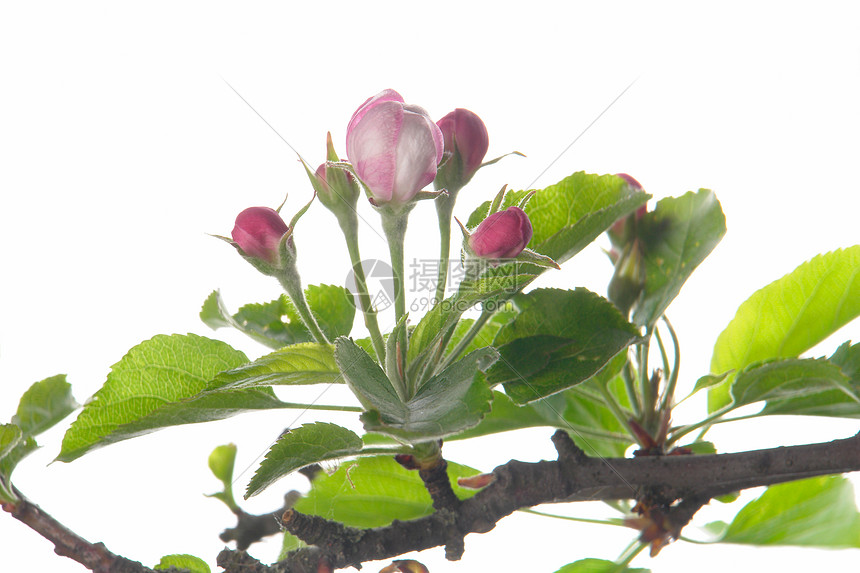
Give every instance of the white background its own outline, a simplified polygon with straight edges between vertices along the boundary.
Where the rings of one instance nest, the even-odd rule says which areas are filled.
[[[0,418],[7,421],[30,382],[66,372],[80,402],[100,388],[111,365],[136,343],[157,333],[190,332],[226,339],[255,358],[265,350],[229,332],[214,333],[197,320],[200,303],[216,287],[232,307],[276,297],[279,288],[206,233],[229,234],[235,214],[249,205],[277,206],[289,192],[285,213],[292,214],[312,193],[294,153],[223,83],[227,79],[312,165],[323,160],[325,132],[330,129],[342,154],[348,117],[366,98],[390,86],[437,118],[458,106],[481,114],[490,132],[490,157],[516,149],[528,154],[487,168],[462,193],[456,214],[464,216],[506,182],[513,188],[544,187],[579,169],[597,173],[629,172],[658,198],[704,187],[716,190],[727,216],[729,233],[669,310],[684,345],[682,381],[687,389],[707,370],[713,341],[748,295],[818,253],[857,243],[860,71],[859,9],[851,3],[716,3],[712,8],[673,4],[606,3],[588,7],[569,4],[432,2],[415,7],[398,3],[249,4],[148,2],[135,7],[105,3],[4,3],[0,15]],[[205,464],[211,448],[234,440],[239,446],[238,471],[252,465],[282,428],[316,419],[293,411],[276,411],[165,431],[98,451],[70,464],[51,464],[70,419],[38,440],[45,446],[17,469],[15,482],[26,494],[83,537],[151,566],[165,553],[193,553],[211,562],[223,545],[216,536],[232,519],[225,507],[201,495],[218,489]],[[462,563],[446,563],[440,548],[419,554],[433,572],[500,569],[550,572],[581,557],[615,558],[634,532],[513,515],[487,535],[470,535]],[[633,564],[663,572],[745,570],[761,566],[787,571],[854,569],[858,553],[675,544],[654,560],[642,555]],[[722,452],[848,437],[858,424],[804,418],[720,428],[710,434]],[[295,232],[305,282],[343,284],[347,261],[333,217],[317,205]],[[0,571],[82,571],[80,565],[54,555],[48,542],[10,518],[0,516]],[[553,456],[547,429],[447,447],[449,458],[487,470],[513,457],[530,460]],[[598,248],[590,248],[540,285],[585,286],[603,293],[611,269]],[[435,212],[426,203],[414,210],[409,224],[410,257],[435,256]],[[306,484],[288,479],[244,505],[252,513],[274,509],[283,490]],[[545,169],[631,81],[637,83],[559,160]],[[362,245],[365,256],[384,256],[383,241],[367,226]],[[810,354],[828,354],[840,340],[860,338],[856,323]],[[611,517],[600,505],[548,509]],[[693,420],[705,407],[698,401],[676,414],[676,421]],[[720,506],[703,509],[697,523],[732,515]],[[276,558],[276,541],[252,548],[264,561]],[[313,398],[322,388],[281,393],[287,399]],[[354,417],[331,415],[320,418],[354,426]],[[376,215],[364,204],[362,214],[378,230]]]

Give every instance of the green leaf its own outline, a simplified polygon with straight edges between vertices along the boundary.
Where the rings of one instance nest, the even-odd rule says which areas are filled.
[[[376,409],[386,414],[401,412],[405,406],[385,373],[374,359],[351,339],[345,337],[341,337],[335,340],[335,361],[347,384],[366,410]]]
[[[587,558],[565,565],[555,573],[651,573],[651,569],[639,568],[630,568],[607,560],[592,558]]]
[[[387,411],[373,410],[364,413],[361,418],[367,431],[383,433],[413,443],[442,438],[477,425],[490,409],[492,394],[479,372],[486,369],[499,356],[492,347],[476,350],[429,379],[418,388],[416,394],[399,408]]]
[[[0,424],[0,501],[9,502],[13,502],[18,499],[13,491],[9,478],[18,460],[13,458],[18,447],[21,442],[23,435],[21,428],[13,424]]]
[[[211,570],[206,562],[199,558],[191,555],[183,554],[175,554],[162,557],[159,563],[153,567],[154,570],[167,570],[173,567],[177,569],[183,569],[187,570],[191,573],[211,573]]]
[[[368,528],[388,525],[395,519],[406,520],[415,519],[432,513],[432,501],[417,471],[406,470],[390,456],[362,458],[342,464],[331,476],[321,471],[313,481],[310,492],[295,504],[295,509],[303,513],[322,516],[353,527]],[[477,475],[478,471],[449,461],[447,469],[454,491],[461,500],[470,497],[477,492],[459,487],[456,483],[456,478]]]
[[[740,306],[735,316],[717,340],[711,362],[711,372],[739,371],[753,363],[769,359],[795,357],[808,350],[860,314],[860,244],[847,249],[833,251],[804,263],[788,274],[756,292]],[[734,377],[730,376],[724,383],[709,390],[709,411],[716,411],[730,402],[729,388]]]
[[[860,407],[860,400],[855,393],[848,379],[838,366],[824,359],[786,359],[754,364],[739,373],[731,387],[733,405],[740,406],[764,400],[771,402],[795,398],[802,398],[828,390],[840,390],[849,397]]]
[[[18,444],[24,435],[20,427],[14,424],[0,424],[0,461],[12,452],[12,451]]]
[[[57,459],[61,461],[70,461],[96,448],[154,429],[149,423],[132,433],[122,431],[122,426],[137,422],[166,404],[178,402],[194,396],[206,387],[212,378],[219,372],[247,362],[246,356],[225,343],[194,335],[159,335],[134,347],[113,367],[104,385],[87,403],[64,437],[61,451]]]
[[[829,361],[839,367],[844,375],[849,378],[851,392],[846,392],[844,388],[836,388],[829,390],[824,390],[815,394],[804,394],[775,401],[769,401],[761,411],[761,415],[780,415],[785,414],[856,418],[860,418],[860,403],[855,399],[860,392],[860,344],[852,345],[845,343],[830,357]]]
[[[687,397],[691,396],[699,391],[719,384],[729,376],[730,372],[725,372],[720,374],[708,374],[703,376],[698,379],[692,391]]]
[[[21,399],[16,413],[12,418],[12,423],[18,425],[25,436],[35,436],[53,426],[79,407],[71,392],[71,385],[66,381],[66,375],[56,375],[33,384],[24,394]]]
[[[336,424],[318,422],[304,425],[284,433],[271,448],[250,482],[245,495],[246,499],[258,493],[282,477],[305,466],[318,462],[337,459],[359,453],[362,447],[362,440],[353,432]]]
[[[830,548],[860,547],[860,515],[856,508],[854,492],[850,482],[843,476],[825,476],[771,486],[757,499],[749,503],[740,511],[729,525],[721,542],[760,545],[791,545]]]
[[[632,319],[635,324],[642,326],[651,326],[660,318],[691,274],[721,240],[726,231],[725,217],[713,192],[703,189],[695,193],[689,192],[679,198],[666,198],[659,201],[653,211],[645,214],[638,223],[640,244],[644,253],[646,283],[638,301]]]
[[[288,345],[311,342],[313,338],[301,319],[291,300],[285,294],[268,303],[256,303],[243,306],[235,315],[230,315],[217,289],[208,296],[199,314],[204,323],[214,329],[230,326],[242,332],[260,343],[275,349]],[[320,327],[329,339],[348,334],[352,328],[355,312],[355,305],[352,294],[345,288],[332,285],[310,285],[305,291],[307,302]]]
[[[216,390],[247,388],[275,385],[300,385],[342,382],[342,377],[335,362],[334,346],[310,342],[286,346],[254,361],[220,373],[214,379],[209,386],[208,390]]]
[[[578,288],[572,291],[556,289],[540,289],[518,297],[516,303],[522,309],[519,315],[499,330],[495,340],[502,358],[488,371],[488,381],[491,385],[504,384],[506,392],[516,403],[523,404],[554,394],[584,381],[594,375],[617,354],[639,338],[638,330],[624,319],[612,303],[586,289]]]
[[[305,327],[291,301],[284,295],[273,301],[266,303],[256,303],[243,306],[235,315],[231,314],[224,303],[219,291],[215,289],[204,302],[199,317],[212,329],[230,326],[242,332],[256,341],[269,347],[277,349],[285,345],[311,341],[312,337]]]
[[[356,303],[351,292],[342,286],[324,285],[309,285],[305,291],[306,300],[323,332],[330,341],[340,336],[348,336],[352,330],[356,308]]]
[[[632,189],[625,180],[614,175],[596,175],[577,172],[535,194],[524,208],[532,224],[533,235],[528,247],[535,251],[550,257],[559,264],[568,260],[588,245],[617,220],[633,212],[639,207],[645,204],[650,196],[643,192]],[[489,210],[489,201],[474,211],[468,222],[468,228],[474,228],[486,217]],[[526,190],[507,193],[501,205],[502,209],[515,205],[527,194]]]
[[[480,348],[492,345],[496,335],[501,328],[515,317],[518,313],[509,305],[492,315],[480,329],[476,335],[463,352],[464,355]],[[475,321],[472,319],[461,319],[457,324],[446,349],[446,353],[451,352],[462,339]]]
[[[214,476],[226,486],[232,484],[235,459],[237,452],[237,446],[231,442],[230,444],[220,445],[213,449],[208,459],[208,465]]]

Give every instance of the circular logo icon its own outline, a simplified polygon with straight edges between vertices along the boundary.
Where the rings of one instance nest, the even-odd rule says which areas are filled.
[[[395,293],[392,267],[386,261],[375,259],[361,260],[360,264],[365,276],[368,293],[371,299],[371,307],[378,312],[389,308],[394,302]],[[358,292],[354,271],[351,269],[346,278],[344,286],[354,294]]]

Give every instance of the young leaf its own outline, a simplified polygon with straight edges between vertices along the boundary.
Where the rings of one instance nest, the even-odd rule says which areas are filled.
[[[660,318],[691,274],[721,240],[726,231],[725,217],[715,196],[711,191],[702,189],[695,193],[689,192],[679,198],[666,198],[659,201],[654,211],[645,214],[639,222],[639,238],[644,252],[645,272],[646,279],[644,289],[637,302],[632,321],[639,326],[651,326]]]
[[[651,569],[639,568],[629,568],[607,560],[591,558],[587,558],[565,565],[554,573],[651,573]]]
[[[0,424],[0,501],[9,502],[17,501],[17,497],[13,491],[9,478],[18,460],[11,459],[21,442],[23,435],[20,427],[13,424]]]
[[[314,479],[309,493],[295,504],[295,509],[303,513],[322,516],[355,527],[368,528],[389,525],[394,519],[409,520],[428,515],[433,511],[431,499],[417,471],[407,470],[389,456],[379,457],[367,457],[343,464],[331,475],[321,472]],[[447,470],[454,490],[459,498],[464,499],[475,495],[475,491],[462,488],[456,484],[457,478],[477,475],[478,471],[449,461]]]
[[[860,547],[860,515],[856,508],[854,493],[851,483],[844,476],[824,476],[771,486],[757,499],[749,503],[740,511],[729,525],[721,542],[760,545],[791,545],[830,548]]]
[[[735,316],[717,339],[711,362],[711,372],[739,371],[752,363],[775,358],[795,357],[811,348],[860,314],[860,244],[852,247],[817,256],[783,277],[756,292],[740,306]],[[709,409],[712,413],[730,402],[729,389],[734,376],[730,375],[726,382],[709,389]]]
[[[300,385],[343,382],[342,378],[335,362],[334,346],[310,342],[286,346],[254,361],[220,373],[212,380],[207,389],[212,390],[236,389],[275,385]]]
[[[302,322],[294,306],[286,295],[267,303],[254,303],[243,306],[235,315],[231,315],[223,301],[218,290],[214,290],[204,303],[200,313],[200,319],[212,329],[230,326],[242,332],[259,343],[275,349],[291,344],[311,341],[312,337]]]
[[[132,436],[114,432],[122,425],[138,421],[167,403],[177,402],[195,395],[206,387],[210,380],[220,371],[236,367],[248,361],[246,356],[225,343],[194,335],[159,335],[134,347],[113,367],[104,385],[90,400],[65,435],[58,461],[70,461],[96,448]]]
[[[571,258],[589,244],[617,220],[633,212],[639,207],[645,204],[650,196],[643,192],[634,190],[621,178],[611,175],[598,175],[576,172],[555,184],[536,192],[524,209],[532,224],[533,235],[528,247],[535,251],[550,257],[559,264]],[[468,221],[468,228],[474,228],[486,217],[489,210],[489,201],[474,210]],[[515,205],[526,195],[526,190],[507,193],[501,205],[502,209]]]
[[[257,341],[271,348],[277,349],[283,346],[313,341],[313,337],[305,326],[293,304],[285,294],[268,303],[254,303],[243,306],[235,315],[231,315],[223,301],[218,290],[214,290],[204,303],[200,313],[201,320],[213,329],[230,326],[242,332]],[[355,305],[352,294],[345,288],[332,285],[309,285],[305,291],[307,302],[320,327],[329,339],[348,334],[352,328],[355,312]]]
[[[385,373],[374,359],[351,339],[344,337],[339,337],[335,342],[335,361],[347,384],[366,410],[377,410],[387,416],[401,416],[405,410],[405,405]]]
[[[624,319],[612,303],[585,289],[579,288],[573,291],[554,289],[540,289],[519,297],[516,302],[522,309],[517,317],[500,329],[495,339],[501,358],[490,370],[487,377],[490,384],[504,384],[506,392],[516,403],[523,404],[548,396],[580,383],[594,375],[618,353],[640,337],[638,330]]]
[[[330,341],[340,336],[348,336],[352,329],[356,308],[356,303],[352,294],[345,288],[340,286],[324,284],[320,285],[309,285],[305,291],[306,300],[314,315],[320,328]]]
[[[188,554],[174,554],[162,557],[159,563],[153,567],[154,570],[186,570],[190,573],[211,573],[211,570],[206,562],[199,558]]]
[[[79,407],[71,393],[71,385],[66,381],[66,375],[56,375],[33,384],[24,394],[21,399],[16,413],[12,418],[12,423],[20,427],[25,436],[35,436],[53,426]]]
[[[838,366],[824,359],[786,359],[754,364],[739,373],[730,388],[734,405],[741,406],[764,400],[771,402],[794,398],[802,398],[830,390],[840,390],[860,407],[860,399],[851,387],[850,380],[846,377]]]
[[[855,418],[860,418],[860,405],[855,397],[860,394],[860,344],[844,343],[828,360],[839,367],[844,375],[850,379],[850,386],[851,392],[847,392],[842,388],[835,388],[831,390],[824,390],[815,394],[804,394],[775,401],[768,401],[760,415],[787,414]]]
[[[362,447],[362,439],[349,429],[329,423],[317,422],[303,425],[284,433],[271,448],[250,482],[245,495],[246,499],[258,493],[282,477],[309,464],[336,459],[359,453]]]
[[[479,372],[484,370],[499,356],[492,347],[476,350],[429,379],[418,388],[415,396],[397,408],[387,411],[381,408],[363,413],[362,418],[366,431],[383,433],[408,442],[420,442],[444,437],[477,425],[490,408],[492,394]]]

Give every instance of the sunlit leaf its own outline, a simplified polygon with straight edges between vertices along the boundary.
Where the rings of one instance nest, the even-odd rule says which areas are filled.
[[[177,402],[192,397],[202,390],[218,372],[239,366],[247,361],[246,356],[225,343],[194,335],[159,335],[134,347],[113,367],[104,385],[87,403],[64,437],[61,451],[57,459],[61,461],[71,461],[94,449],[132,436],[122,432],[114,433],[120,426],[138,421],[166,404]],[[140,428],[141,432],[155,428]]]
[[[725,219],[721,207],[714,194],[708,190],[700,190],[696,193],[689,192],[678,198],[671,197],[660,200],[653,211],[646,213],[638,223],[639,231],[638,236],[643,250],[646,276],[644,290],[637,301],[632,321],[639,326],[651,326],[659,319],[680,291],[683,285],[695,269],[717,245],[726,232]]]
[[[188,554],[175,554],[162,557],[159,563],[153,567],[154,570],[168,570],[172,568],[179,570],[186,570],[190,573],[211,573],[211,570],[206,562],[199,558]]]
[[[783,277],[759,290],[740,306],[735,316],[717,340],[711,362],[711,372],[718,373],[733,370],[738,372],[752,363],[770,359],[796,357],[814,346],[860,314],[860,245],[814,257]],[[729,388],[735,377],[731,374],[725,382],[709,389],[709,411],[714,411],[730,403]]]
[[[367,528],[387,525],[396,519],[407,520],[429,515],[432,511],[432,501],[417,471],[405,469],[390,456],[361,458],[355,461],[342,464],[332,475],[321,472],[314,478],[310,492],[295,504],[295,510],[308,514],[319,515],[354,527]],[[448,472],[454,491],[461,500],[470,497],[477,492],[456,485],[456,478],[477,475],[479,471],[449,461]]]
[[[527,403],[553,394],[580,383],[594,375],[616,355],[640,337],[638,330],[624,319],[612,303],[585,289],[579,288],[572,291],[557,289],[540,289],[518,297],[517,304],[521,309],[520,314],[498,331],[495,341],[500,353],[500,360],[488,371],[488,381],[492,384],[504,384],[506,392],[516,403]]]
[[[336,424],[318,422],[303,425],[284,433],[270,449],[248,485],[246,499],[258,493],[282,477],[307,465],[324,461],[337,459],[357,453],[361,450],[362,440],[353,432]]]

